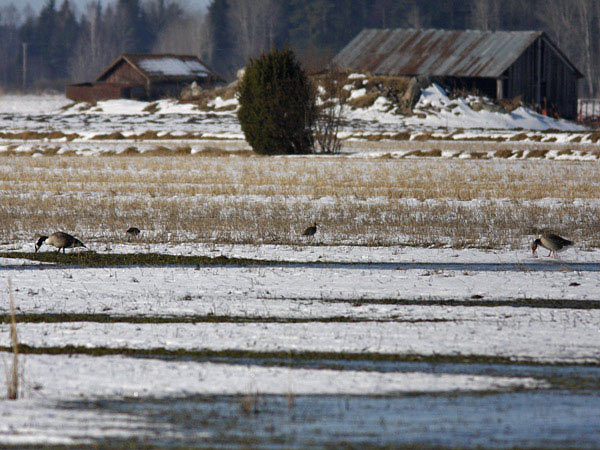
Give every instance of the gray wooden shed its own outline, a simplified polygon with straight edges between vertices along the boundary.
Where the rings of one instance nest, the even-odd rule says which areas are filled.
[[[577,115],[577,96],[578,80],[584,76],[548,37],[543,31],[497,31],[418,29],[365,29],[334,57],[333,64],[339,68],[359,72],[395,76],[428,76],[449,87],[475,89],[493,99],[513,98],[520,96],[524,103],[546,111],[553,111],[564,118],[575,119]]]

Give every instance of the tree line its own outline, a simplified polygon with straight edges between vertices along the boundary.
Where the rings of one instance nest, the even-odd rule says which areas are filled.
[[[169,27],[186,19],[186,14],[176,1],[162,0],[119,0],[113,3],[102,2],[98,0],[92,1],[81,14],[77,14],[71,0],[63,0],[60,4],[55,0],[47,0],[37,15],[30,8],[22,11],[11,5],[0,8],[0,85],[7,89],[25,86],[36,88],[64,88],[65,84],[93,79],[113,60],[121,53],[140,53],[153,52],[163,34]]]
[[[196,54],[227,79],[233,79],[238,69],[265,50],[287,47],[293,50],[308,70],[320,69],[346,44],[364,28],[392,28],[396,27],[497,30],[545,30],[586,77],[581,94],[585,96],[600,96],[600,2],[596,0],[262,0],[212,0],[206,13],[186,11],[177,0],[119,0],[109,3],[98,0],[91,2],[84,11],[76,12],[70,0],[48,0],[38,14],[11,6],[0,8],[0,85],[7,89],[23,86],[23,53],[27,52],[26,86],[62,88],[66,83],[94,79],[118,54],[152,52]]]

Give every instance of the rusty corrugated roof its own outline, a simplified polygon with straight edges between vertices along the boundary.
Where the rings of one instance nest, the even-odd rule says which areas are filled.
[[[191,80],[210,77],[219,80],[223,79],[197,57],[192,55],[156,54],[122,54],[95,80],[102,81],[121,61],[125,61],[130,64],[141,74],[150,81],[180,81]]]
[[[333,63],[341,69],[385,75],[412,75],[498,78],[538,37],[544,34],[539,31],[518,31],[512,32],[502,31],[490,32],[474,30],[400,29],[365,29],[358,35],[334,58]]]

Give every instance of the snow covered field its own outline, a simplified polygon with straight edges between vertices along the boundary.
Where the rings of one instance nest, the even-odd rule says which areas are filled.
[[[108,440],[120,443],[140,434],[172,437],[176,443],[186,438],[132,410],[126,415],[102,408],[91,410],[80,401],[122,401],[164,398],[176,403],[192,396],[228,395],[226,403],[242,404],[255,396],[353,395],[366,400],[372,396],[395,397],[401,392],[434,395],[459,391],[463,397],[479,390],[489,396],[515,391],[549,395],[566,382],[560,377],[529,373],[526,364],[573,365],[571,375],[587,381],[584,367],[600,367],[600,267],[597,252],[569,251],[558,260],[530,257],[524,252],[433,249],[346,248],[342,247],[210,246],[204,249],[188,245],[168,248],[171,253],[223,254],[231,257],[272,258],[296,264],[275,263],[257,267],[70,267],[9,258],[0,259],[0,282],[4,287],[10,277],[19,319],[18,336],[21,347],[21,401],[4,401],[0,440],[5,445],[52,443],[78,445]],[[0,348],[6,369],[11,365],[9,325],[0,325]],[[164,251],[169,247],[122,244],[112,251],[127,252]],[[297,364],[306,359],[340,361],[335,368],[303,368]],[[195,444],[215,438],[215,426],[195,434]],[[369,370],[352,370],[352,360],[371,362]],[[265,365],[261,358],[281,359],[285,367]],[[407,367],[412,360],[429,361],[433,366]],[[596,414],[596,403],[586,397],[588,412]],[[429,370],[444,361],[453,363],[440,371]],[[471,360],[483,365],[474,373],[469,369]],[[6,315],[9,309],[4,302],[0,311]],[[426,261],[432,268],[417,268]],[[548,400],[547,408],[554,408],[554,400]],[[513,366],[525,372],[510,372]]]
[[[146,153],[165,149],[193,154],[215,147],[227,150],[248,149],[236,116],[237,100],[218,97],[201,110],[194,104],[163,100],[151,103],[129,100],[109,100],[91,104],[72,104],[62,95],[28,96],[0,95],[0,152],[37,155],[52,155],[56,154],[81,155],[110,154],[129,152]],[[437,149],[439,141],[460,142],[460,146],[439,155],[446,158],[483,158],[497,158],[598,159],[600,155],[595,144],[600,139],[600,135],[577,124],[540,115],[524,107],[505,113],[476,108],[475,105],[488,104],[489,100],[472,97],[451,99],[439,86],[433,85],[424,90],[412,116],[403,116],[393,113],[393,105],[384,97],[380,97],[370,106],[362,108],[346,108],[344,125],[340,135],[343,139],[342,153],[349,154],[389,155],[393,157],[411,157],[417,149]],[[363,75],[355,74],[355,85],[349,85],[351,99],[360,98],[365,88],[356,85]],[[506,145],[482,148],[470,146],[473,140]],[[366,139],[371,143],[367,149],[359,144]]]
[[[0,446],[57,445],[256,447],[295,448],[353,445],[500,447],[544,446],[594,448],[600,438],[600,276],[598,143],[595,134],[574,124],[552,120],[520,107],[511,114],[472,110],[475,99],[450,99],[435,86],[425,91],[412,118],[398,118],[382,98],[367,110],[350,111],[342,156],[257,159],[249,156],[229,100],[216,99],[210,111],[199,111],[190,103],[115,101],[69,106],[63,97],[0,99],[0,203],[0,389],[6,386],[12,365],[8,285],[10,279],[18,326],[20,399],[10,402],[0,393]],[[63,228],[84,240],[89,249],[67,250],[67,256],[32,252],[37,235]],[[575,240],[577,245],[554,260],[542,249],[531,255],[531,239],[548,228]],[[135,154],[161,149],[160,157],[70,158],[61,155]],[[135,261],[152,254],[180,256],[182,261],[160,264]],[[302,228],[316,220],[320,225],[314,238],[301,237]],[[142,227],[141,236],[132,240],[122,232],[132,224]],[[218,258],[226,263],[186,263],[196,257]],[[235,157],[190,155],[227,150]],[[51,158],[14,158],[17,153]],[[189,156],[164,158],[170,151]]]

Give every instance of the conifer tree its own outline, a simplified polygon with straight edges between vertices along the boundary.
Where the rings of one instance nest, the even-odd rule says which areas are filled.
[[[238,95],[240,106],[238,113],[238,118],[247,141],[256,152],[262,154],[305,154],[313,152],[313,128],[316,115],[315,98],[313,90],[307,77],[291,50],[274,50],[267,54],[262,54],[259,58],[251,60],[240,83]]]

